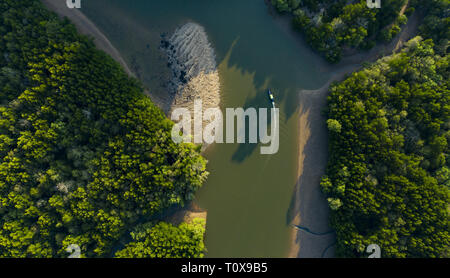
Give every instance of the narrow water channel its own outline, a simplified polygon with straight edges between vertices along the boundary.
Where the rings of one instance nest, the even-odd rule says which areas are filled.
[[[331,76],[324,69],[324,61],[274,20],[263,0],[135,0],[131,1],[117,0],[91,0],[83,2],[82,10],[105,34],[122,54],[126,61],[152,93],[164,98],[165,90],[163,86],[168,73],[167,66],[158,49],[161,33],[172,33],[177,26],[191,21],[203,25],[215,50],[221,81],[221,108],[271,107],[266,94],[267,88],[272,88],[277,105],[280,109],[280,149],[276,155],[260,155],[259,146],[252,144],[219,144],[211,146],[205,154],[209,162],[208,169],[211,174],[207,182],[197,195],[196,200],[200,207],[208,211],[206,243],[208,257],[286,257],[289,247],[288,211],[294,188],[297,174],[299,93],[302,89],[316,89],[322,87]]]

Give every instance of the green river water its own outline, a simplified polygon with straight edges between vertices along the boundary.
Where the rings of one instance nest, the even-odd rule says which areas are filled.
[[[163,86],[168,75],[167,62],[158,50],[161,32],[171,34],[176,27],[190,21],[203,25],[215,50],[221,81],[221,109],[243,107],[271,107],[266,94],[267,88],[272,88],[280,111],[280,149],[276,155],[260,155],[260,145],[248,144],[215,144],[204,153],[208,160],[209,179],[196,196],[197,205],[208,211],[206,243],[208,257],[285,257],[289,249],[290,239],[289,234],[288,211],[296,182],[298,147],[299,92],[303,89],[317,89],[324,85],[330,76],[324,61],[315,54],[281,22],[273,17],[263,0],[131,0],[84,0],[82,10],[99,28],[122,54],[127,63],[153,94],[163,97],[166,92]]]

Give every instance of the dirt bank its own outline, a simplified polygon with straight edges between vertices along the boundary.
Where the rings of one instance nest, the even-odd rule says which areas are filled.
[[[320,179],[324,175],[328,158],[328,132],[326,126],[326,120],[322,113],[327,104],[326,100],[329,91],[329,87],[333,81],[341,81],[349,74],[361,69],[364,63],[370,63],[401,49],[404,43],[416,35],[421,18],[418,13],[414,13],[398,35],[389,44],[379,44],[369,51],[357,53],[349,56],[345,56],[338,65],[323,65],[323,71],[333,73],[329,81],[320,89],[299,92],[299,104],[300,110],[299,129],[298,180],[292,198],[290,212],[290,219],[292,227],[291,238],[291,249],[288,255],[290,257],[312,258],[317,257],[334,257],[334,251],[335,235],[329,225],[329,210],[327,202],[320,189]],[[269,10],[275,21],[283,31],[289,33],[293,36],[297,36],[299,40],[304,41],[300,34],[293,29],[289,17],[279,16],[270,6]],[[304,227],[304,229],[297,228]]]
[[[98,29],[94,23],[90,20],[78,9],[71,9],[66,6],[66,1],[56,0],[41,0],[44,5],[50,10],[62,17],[67,17],[76,27],[79,33],[91,37],[97,48],[105,52],[120,64],[128,75],[130,76],[137,77],[130,69],[120,53],[112,44],[104,34]],[[167,110],[168,103],[154,95],[152,95],[147,91],[144,93],[149,96],[155,104],[165,111]]]

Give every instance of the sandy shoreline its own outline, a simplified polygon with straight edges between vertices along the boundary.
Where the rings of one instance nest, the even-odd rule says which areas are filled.
[[[292,227],[291,234],[291,246],[288,257],[309,258],[334,257],[334,244],[336,240],[335,235],[329,225],[329,215],[330,211],[326,200],[320,189],[320,181],[325,172],[328,159],[328,131],[326,125],[326,120],[322,113],[327,104],[327,98],[330,85],[335,81],[342,81],[348,74],[360,70],[363,62],[374,62],[383,57],[401,49],[404,43],[415,36],[420,22],[420,17],[416,12],[410,18],[407,24],[391,43],[378,45],[369,51],[345,57],[338,65],[332,67],[333,74],[329,81],[319,89],[299,92],[299,103],[300,109],[298,147],[298,163],[297,182],[292,199],[292,205],[290,213],[290,218]],[[309,229],[312,233],[296,227],[300,226]],[[278,16],[274,16],[276,21],[284,21]],[[295,30],[287,30],[295,35]]]
[[[129,76],[136,77],[136,75],[131,70],[120,53],[109,40],[97,27],[93,22],[89,19],[78,9],[71,9],[66,6],[66,2],[61,0],[41,0],[42,3],[50,10],[54,12],[61,17],[66,17],[74,24],[78,31],[80,33],[92,38],[96,47],[109,55],[120,64]],[[148,91],[143,92],[149,96],[154,103],[164,111],[167,111],[169,104],[168,102],[152,94]]]
[[[62,17],[67,17],[76,27],[79,33],[91,37],[97,48],[105,52],[120,64],[128,75],[136,78],[136,75],[132,72],[119,52],[102,32],[98,29],[96,25],[85,16],[80,10],[67,8],[65,1],[59,0],[41,0],[44,5],[50,10]],[[195,218],[201,218],[206,220],[208,212],[200,210],[195,204],[190,204],[184,208],[173,211],[168,215],[166,220],[174,225],[178,225],[182,222],[190,222]],[[154,103],[160,107],[164,111],[168,111],[170,104],[168,101],[158,99],[157,97],[152,95],[147,91],[143,92],[150,97]]]
[[[93,38],[96,46],[108,54],[122,66],[127,74],[131,76],[134,76],[126,63],[123,58],[115,47],[111,43],[103,33],[97,28],[95,24],[90,21],[79,9],[69,9],[66,5],[65,1],[57,0],[41,0],[44,5],[50,10],[62,17],[66,17],[75,25],[80,34],[86,35]]]
[[[361,63],[373,61],[401,48],[402,44],[416,33],[419,19],[418,15],[414,14],[403,28],[401,33],[389,45],[379,45],[368,52],[356,54],[345,58],[332,70],[336,72],[332,77],[321,89],[299,92],[300,111],[298,145],[299,150],[298,157],[298,163],[297,182],[293,196],[291,224],[306,227],[317,233],[325,233],[330,231],[328,220],[329,211],[327,203],[320,190],[320,179],[325,172],[326,165],[328,158],[328,133],[322,111],[326,106],[326,98],[328,94],[328,89],[332,81],[340,81],[348,74],[361,68]],[[80,32],[93,38],[96,46],[107,53],[123,66],[124,70],[131,76],[135,76],[126,63],[122,56],[101,31],[84,15],[78,9],[68,9],[62,0],[42,0],[45,6],[59,15],[70,19]],[[333,234],[319,236],[298,229],[293,226],[291,234],[291,248],[289,252],[289,257],[329,257],[334,255],[333,248],[326,249],[336,240]],[[292,29],[290,24],[286,24],[286,18],[274,15],[274,21],[283,22],[281,28],[287,28]],[[149,96],[161,109],[168,104],[154,96]],[[293,30],[285,30],[296,35],[301,36]]]

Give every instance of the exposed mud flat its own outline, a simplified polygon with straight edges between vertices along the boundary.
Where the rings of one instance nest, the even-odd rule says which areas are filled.
[[[215,56],[214,50],[208,40],[207,35],[203,27],[195,23],[188,23],[176,29],[171,38],[166,38],[166,34],[162,36],[161,47],[167,53],[168,59],[168,65],[172,72],[172,77],[167,86],[169,93],[173,95],[173,98],[169,113],[169,116],[175,108],[187,108],[193,116],[194,108],[194,100],[201,100],[203,105],[203,110],[210,108],[218,108],[220,104],[220,81]]]

